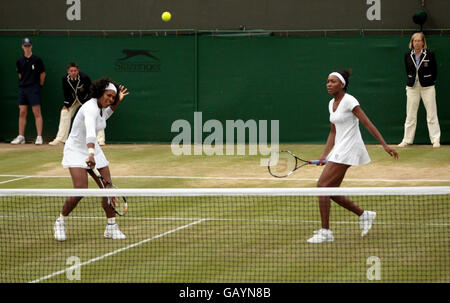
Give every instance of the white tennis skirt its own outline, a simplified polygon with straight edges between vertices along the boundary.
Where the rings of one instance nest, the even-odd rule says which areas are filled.
[[[82,146],[78,145],[71,140],[67,140],[64,147],[63,157],[62,161],[62,165],[64,168],[77,167],[88,169],[89,168],[86,163],[89,155],[88,150],[86,145]],[[110,165],[106,158],[101,148],[98,143],[95,143],[95,149],[94,158],[96,163],[95,168],[99,169]]]

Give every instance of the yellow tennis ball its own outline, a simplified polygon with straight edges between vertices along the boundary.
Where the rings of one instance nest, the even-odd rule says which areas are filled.
[[[162,20],[166,22],[170,21],[171,17],[171,13],[167,11],[166,11],[164,12],[163,12],[161,16]]]

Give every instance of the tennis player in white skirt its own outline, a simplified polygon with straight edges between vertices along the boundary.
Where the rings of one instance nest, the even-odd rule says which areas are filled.
[[[346,93],[349,82],[350,71],[344,70],[330,73],[327,79],[327,92],[333,96],[329,103],[329,108],[331,127],[329,135],[323,152],[319,158],[320,160],[327,160],[326,165],[318,181],[317,187],[339,187],[343,180],[346,172],[348,168],[354,165],[362,165],[370,162],[370,158],[362,138],[359,127],[359,120],[367,129],[381,144],[387,153],[398,160],[398,155],[396,151],[388,146],[380,133],[361,108],[359,103],[356,98],[351,95]],[[329,226],[330,208],[331,207],[330,198],[338,204],[343,207],[359,216],[361,232],[363,238],[369,231],[376,216],[375,212],[361,209],[359,206],[347,197],[343,196],[321,196],[319,199],[319,207],[320,211],[322,228],[314,232],[313,236],[306,241],[309,243],[321,243],[334,241],[334,236]],[[321,165],[325,165],[325,161],[321,161]]]
[[[97,141],[97,132],[106,128],[106,120],[111,116],[123,99],[129,93],[123,85],[118,85],[108,78],[103,78],[91,84],[91,99],[83,104],[75,117],[69,137],[65,143],[62,163],[63,167],[69,169],[72,179],[75,188],[88,188],[88,173],[92,176],[98,185],[102,187],[100,181],[89,169],[96,167],[102,176],[106,181],[111,183],[111,177],[109,167],[109,163]],[[82,197],[67,197],[64,205],[59,217],[54,224],[54,236],[57,241],[66,241],[66,233],[65,222],[71,211],[75,208]],[[119,229],[115,219],[115,211],[107,202],[107,198],[102,198],[102,206],[106,215],[107,223],[103,237],[113,239],[125,239],[126,237]]]

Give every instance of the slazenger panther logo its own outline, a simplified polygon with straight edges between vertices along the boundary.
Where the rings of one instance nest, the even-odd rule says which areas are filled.
[[[159,61],[159,58],[156,57],[149,53],[151,52],[147,50],[133,50],[125,49],[121,51],[126,55],[126,57],[118,59],[119,60],[121,61],[126,60],[133,57],[142,55]]]
[[[151,53],[158,51],[142,50],[123,49],[122,52],[125,56],[116,60],[114,69],[118,72],[161,72],[161,60],[156,56]]]

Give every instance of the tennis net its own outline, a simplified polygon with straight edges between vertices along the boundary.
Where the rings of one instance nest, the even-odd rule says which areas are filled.
[[[64,189],[14,189],[0,190],[0,282],[80,282],[84,283],[99,282],[231,283],[374,282],[450,282],[450,187],[420,187],[374,188],[294,188],[192,189]],[[317,244],[307,242],[321,226],[318,196],[347,196],[363,209],[377,212],[376,217],[369,232],[362,238],[359,217],[333,202],[329,219],[334,241]],[[107,221],[101,204],[102,196],[127,196],[129,211],[126,216],[115,218],[119,228],[127,239],[109,239],[104,237]],[[60,213],[66,197],[84,196],[65,222],[66,241],[57,241],[54,237],[54,224]]]

